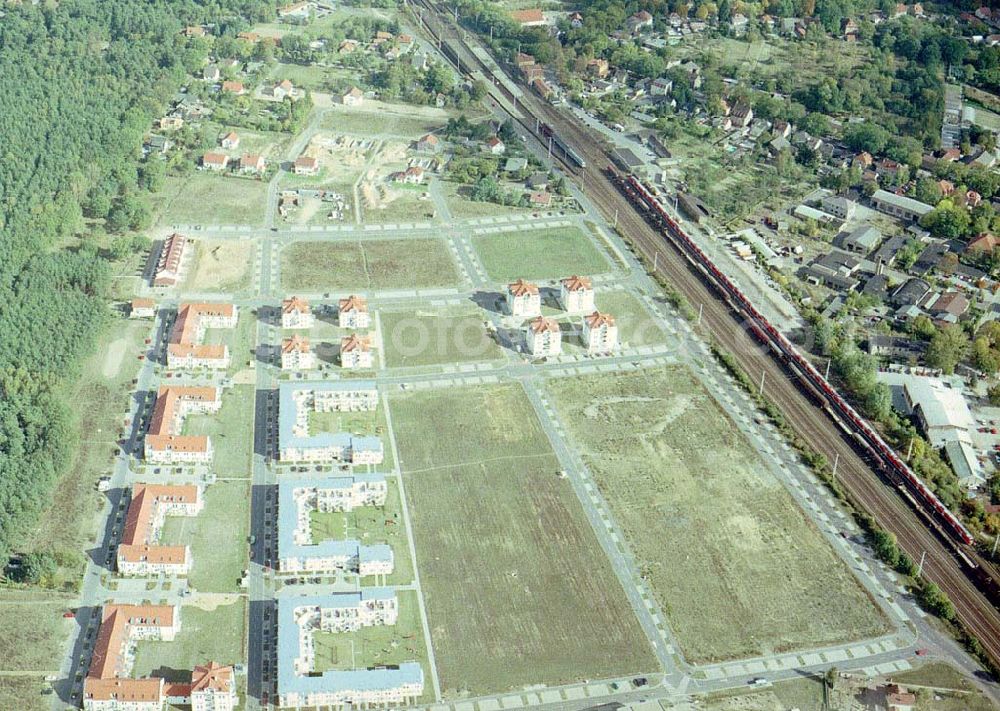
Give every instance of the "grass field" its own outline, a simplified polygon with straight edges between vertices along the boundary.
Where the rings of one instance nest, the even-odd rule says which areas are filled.
[[[269,74],[270,81],[277,82],[288,79],[298,88],[307,89],[313,91],[329,91],[330,84],[340,79],[350,80],[353,74],[350,70],[334,67],[326,67],[315,65],[303,65],[282,63],[278,62],[272,67]]]
[[[494,281],[507,282],[520,278],[542,280],[562,278],[573,274],[588,275],[609,272],[612,265],[597,249],[587,235],[575,227],[548,229],[501,233],[474,237],[471,241],[488,276]]]
[[[257,322],[255,315],[247,307],[239,313],[238,321],[235,328],[206,328],[202,342],[212,344],[223,344],[228,345],[230,354],[230,362],[229,371],[231,375],[247,369],[250,361],[254,358],[254,354]]]
[[[451,182],[442,181],[440,185],[452,217],[461,219],[463,218],[491,217],[500,215],[523,214],[530,214],[535,209],[504,206],[489,202],[480,202],[471,200],[468,196],[470,188]]]
[[[484,313],[474,308],[452,307],[437,309],[420,309],[405,311],[384,311],[380,313],[381,327],[387,367],[412,367],[465,362],[494,360],[502,357],[502,351],[498,344],[489,336],[484,325]]]
[[[391,665],[416,660],[424,666],[425,688],[423,696],[418,699],[418,703],[428,703],[434,701],[434,696],[416,592],[403,590],[397,593],[399,615],[395,625],[366,627],[353,632],[332,633],[314,632],[315,670],[319,672],[330,670],[348,670],[379,665]]]
[[[218,477],[249,477],[251,473],[251,460],[253,441],[253,419],[255,391],[253,387],[248,385],[239,385],[222,390],[222,406],[218,413],[212,414],[192,415],[186,418],[184,428],[185,434],[210,436],[214,450],[213,463],[213,470]]]
[[[374,208],[362,203],[362,222],[375,224],[427,222],[433,219],[442,219],[442,215],[436,213],[435,204],[429,197],[425,199],[420,198],[427,190],[426,186],[394,186],[392,190],[393,198],[389,201],[381,204]]]
[[[258,224],[263,220],[265,209],[267,186],[263,181],[226,177],[199,171],[185,177],[166,177],[164,188],[158,196],[157,202],[163,207],[158,216],[158,224],[164,225],[183,224]]]
[[[878,635],[887,629],[886,621],[846,568],[721,409],[685,368],[664,369],[551,380],[549,387],[560,414],[623,531],[689,662],[700,663],[828,644]]]
[[[24,551],[53,550],[72,556],[77,555],[82,564],[81,551],[93,542],[96,518],[101,510],[102,496],[96,492],[96,482],[102,476],[110,473],[117,448],[117,440],[129,401],[132,381],[140,365],[137,357],[143,348],[143,339],[152,332],[150,321],[115,319],[109,325],[94,354],[84,362],[80,377],[67,387],[66,400],[82,406],[73,408],[80,437],[72,462],[53,490],[49,509],[44,510],[30,539],[16,542],[15,549]],[[71,582],[77,582],[82,574],[82,568],[62,571]]]
[[[442,109],[401,104],[391,104],[375,101],[366,100],[361,107],[350,107],[334,104],[323,118],[322,127],[342,133],[378,136],[382,135],[403,137],[415,140],[424,134],[440,128],[445,125],[451,114]]]
[[[29,597],[11,595],[6,591],[0,594],[0,649],[4,650],[0,664],[0,677],[5,672],[39,672],[43,675],[57,672],[61,658],[62,646],[75,624],[75,620],[62,618],[62,614],[77,601],[74,596],[32,589]]]
[[[442,689],[448,698],[504,691],[538,683],[553,684],[656,669],[656,665],[647,642],[570,486],[557,476],[559,464],[524,392],[516,385],[462,388],[393,395],[389,401],[398,442],[423,589]]]
[[[200,239],[196,241],[195,259],[182,285],[182,291],[238,292],[249,287],[250,266],[254,252],[254,243],[250,240],[220,240]]]
[[[308,424],[310,433],[325,432],[349,432],[355,434],[379,436],[383,440],[384,454],[384,462],[378,466],[378,470],[391,470],[395,467],[392,449],[389,445],[388,436],[388,430],[384,409],[380,406],[375,412],[342,412],[336,411],[324,412],[308,411]]]
[[[239,597],[234,603],[217,606],[210,611],[188,604],[181,608],[181,630],[173,641],[142,641],[138,643],[132,677],[159,676],[171,681],[185,681],[190,679],[190,673],[194,666],[212,661],[225,665],[245,663],[244,637],[246,601]]]
[[[595,305],[597,309],[615,316],[619,332],[620,344],[635,347],[662,343],[666,342],[666,334],[643,303],[630,293],[623,291],[604,291],[598,288],[595,295]]]
[[[354,539],[368,545],[383,543],[392,546],[394,557],[394,572],[386,580],[366,579],[365,584],[405,585],[413,581],[413,570],[403,518],[398,483],[393,479],[387,478],[388,490],[385,506],[381,507],[362,506],[349,512],[312,512],[311,517],[312,541]]]
[[[248,562],[248,526],[250,487],[249,481],[218,480],[204,489],[205,506],[197,517],[166,516],[161,539],[164,544],[190,545],[193,564],[188,579],[191,586],[201,592],[229,593],[239,591],[239,579]]]
[[[286,289],[310,293],[352,290],[358,291],[456,286],[460,281],[458,271],[444,241],[436,239],[409,239],[405,240],[376,240],[361,242],[295,242],[281,252],[281,283]]]

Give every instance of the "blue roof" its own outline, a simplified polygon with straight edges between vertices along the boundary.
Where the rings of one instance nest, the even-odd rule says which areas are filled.
[[[293,662],[299,655],[299,628],[294,617],[294,610],[299,607],[312,606],[328,609],[356,606],[361,600],[387,599],[395,596],[395,591],[388,588],[364,588],[359,592],[294,598],[278,597],[278,642],[277,647],[278,695],[293,693],[305,694],[340,690],[355,691],[366,691],[390,689],[406,684],[423,683],[423,671],[419,662],[404,662],[397,667],[353,670],[330,670],[317,675],[301,676],[294,673]]]
[[[298,435],[294,432],[297,419],[297,409],[294,394],[300,391],[343,391],[376,390],[376,382],[369,380],[342,380],[334,381],[283,382],[279,384],[279,449],[283,451],[290,447],[301,449],[336,447],[358,449],[365,451],[382,451],[382,445],[379,437],[357,437],[345,432],[335,433],[321,432]]]
[[[378,544],[369,546],[360,544],[358,540],[326,540],[308,546],[295,543],[293,535],[298,523],[298,509],[294,496],[295,489],[307,487],[314,488],[340,488],[349,486],[353,481],[362,480],[373,481],[385,479],[383,474],[359,474],[352,477],[335,477],[327,479],[302,479],[278,481],[278,559],[341,556],[367,561],[393,560],[391,546]]]

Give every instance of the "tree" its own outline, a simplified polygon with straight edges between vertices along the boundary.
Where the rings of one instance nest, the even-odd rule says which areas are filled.
[[[22,557],[20,566],[13,569],[12,577],[15,581],[32,585],[36,585],[50,579],[55,575],[57,568],[56,559],[51,554],[43,552],[32,552]]]
[[[935,205],[942,199],[942,192],[939,183],[935,179],[928,177],[918,179],[916,186],[914,198],[920,201],[931,205]]]
[[[885,149],[889,141],[890,135],[886,129],[874,123],[867,122],[851,124],[844,130],[843,138],[846,144],[856,151],[866,151],[873,154],[881,154]]]
[[[967,356],[969,349],[969,338],[959,326],[946,325],[939,328],[929,343],[926,358],[928,364],[932,367],[937,368],[948,374],[954,373],[955,367]]]
[[[944,239],[957,239],[963,236],[969,227],[971,222],[969,214],[964,208],[957,206],[950,200],[945,199],[935,209],[923,216],[920,220],[921,225],[935,235]]]

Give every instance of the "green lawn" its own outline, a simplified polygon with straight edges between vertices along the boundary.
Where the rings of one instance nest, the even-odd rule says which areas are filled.
[[[560,465],[521,387],[506,385],[393,394],[390,401],[414,532],[418,562],[442,688],[448,698],[506,691],[540,683],[554,684],[655,670],[657,666],[644,636],[568,482],[556,476]]]
[[[252,385],[238,385],[222,390],[222,406],[219,412],[214,414],[192,415],[186,418],[184,428],[185,434],[210,436],[214,450],[213,471],[220,477],[249,477],[251,473],[253,438],[253,420],[255,401],[255,391]]]
[[[456,265],[444,241],[437,239],[408,239],[404,240],[375,240],[359,242],[295,242],[281,252],[281,285],[288,290],[310,293],[355,290],[361,291],[445,287],[458,285],[460,280]]]
[[[0,676],[0,708],[9,709],[17,709],[17,711],[49,711],[52,707],[52,699],[50,683],[44,681],[43,675],[33,676]]]
[[[699,663],[790,651],[873,637],[886,632],[888,621],[734,424],[686,368],[673,367],[549,380],[548,387],[560,418],[609,505],[688,662]]]
[[[641,301],[627,291],[607,291],[597,288],[595,296],[595,305],[599,311],[609,313],[615,317],[619,332],[620,344],[634,347],[666,343],[666,334]]]
[[[331,83],[341,79],[350,79],[353,75],[352,71],[343,68],[293,64],[279,62],[272,67],[269,74],[270,82],[279,82],[285,79],[290,80],[296,87],[313,91],[329,92]]]
[[[204,610],[190,604],[181,607],[181,630],[173,641],[142,641],[138,643],[132,677],[159,676],[171,681],[187,681],[194,666],[213,661],[225,665],[244,663],[246,658],[244,638],[246,601],[239,597],[235,602],[218,606],[211,610]]]
[[[528,230],[478,236],[472,238],[473,245],[488,276],[496,282],[508,282],[521,278],[533,280],[544,280],[561,278],[575,274],[590,275],[611,271],[611,264],[595,246],[589,237],[575,226],[538,230]]]
[[[505,206],[494,203],[474,201],[468,197],[471,188],[451,182],[442,182],[441,187],[452,217],[461,219],[518,214],[530,214],[535,209]]]
[[[425,691],[418,703],[433,703],[434,695],[416,592],[403,590],[397,593],[399,612],[396,624],[391,626],[382,625],[363,628],[353,632],[330,633],[314,632],[315,660],[315,671],[344,670],[417,661],[424,667]]]
[[[335,103],[325,116],[321,126],[328,130],[349,134],[398,136],[415,140],[427,133],[442,128],[446,123],[451,114],[443,110],[400,104],[388,104],[366,100],[361,107],[346,107]]]
[[[362,214],[363,222],[378,224],[397,223],[426,222],[436,219],[440,220],[443,216],[436,213],[435,203],[429,196],[424,199],[421,198],[427,191],[427,186],[394,186],[389,190],[393,196],[391,200],[375,208],[370,207],[362,200]]]
[[[202,342],[207,343],[225,344],[229,346],[230,356],[229,374],[234,374],[247,369],[253,357],[256,344],[257,319],[248,307],[240,312],[236,328],[212,328],[206,329]]]
[[[308,415],[309,431],[313,433],[322,432],[348,432],[354,434],[370,436],[377,436],[383,441],[384,461],[375,469],[389,471],[395,467],[392,449],[389,442],[388,428],[384,409],[380,404],[377,410],[373,412],[341,412],[337,411],[325,412],[310,411]]]
[[[158,195],[156,203],[162,207],[157,219],[159,225],[186,224],[259,224],[264,218],[267,184],[261,181],[224,176],[197,170],[187,177],[166,177],[164,188]]]
[[[75,621],[61,617],[70,607],[75,607],[77,600],[72,596],[36,589],[31,590],[30,597],[26,598],[15,591],[0,591],[0,649],[4,650],[3,659],[0,663],[0,672],[29,672],[54,673],[58,671],[63,644],[73,628]]]
[[[389,478],[386,504],[382,507],[360,507],[348,512],[311,512],[311,531],[313,541],[355,539],[367,545],[387,544],[392,547],[394,555],[394,572],[384,581],[371,578],[366,584],[404,585],[413,581],[413,570],[403,518],[398,486],[394,479]]]
[[[380,313],[381,329],[387,367],[412,367],[466,362],[495,360],[502,357],[502,349],[487,333],[483,311],[473,308],[453,307],[441,309],[421,309],[402,311],[384,311]]]
[[[188,579],[191,586],[201,592],[238,592],[240,575],[248,566],[248,552],[250,485],[248,480],[218,480],[204,489],[205,506],[197,517],[170,516],[165,519],[161,541],[165,544],[190,545],[193,563]]]

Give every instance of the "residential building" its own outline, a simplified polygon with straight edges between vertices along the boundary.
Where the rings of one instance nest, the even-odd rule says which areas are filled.
[[[583,318],[582,336],[589,355],[608,354],[618,349],[618,329],[614,317],[609,314],[597,312],[596,310]]]
[[[606,78],[610,71],[610,67],[608,61],[602,58],[591,58],[586,65],[586,70],[589,75],[602,79]]]
[[[744,128],[750,125],[754,115],[752,109],[749,104],[743,104],[741,103],[736,105],[732,108],[731,115],[734,125]]]
[[[547,25],[545,18],[541,9],[535,8],[530,9],[516,10],[511,13],[512,19],[522,27],[535,27]]]
[[[957,323],[970,307],[970,301],[965,295],[957,291],[950,291],[935,296],[924,304],[924,308],[931,317],[936,320],[949,323]]]
[[[363,329],[369,328],[371,324],[371,318],[368,307],[367,301],[364,297],[356,295],[351,295],[346,298],[338,300],[338,324],[340,328]]]
[[[152,299],[135,297],[130,301],[129,318],[155,318],[156,310],[156,304]]]
[[[626,26],[629,33],[634,34],[640,33],[645,29],[653,27],[653,17],[648,11],[642,10],[629,17],[626,21]]]
[[[277,702],[280,707],[361,706],[411,705],[422,695],[424,687],[422,667],[418,662],[407,662],[394,666],[349,670],[315,671],[315,646],[311,638],[316,631],[336,632],[356,626],[395,624],[398,613],[395,592],[385,588],[362,588],[359,592],[299,598],[282,597],[278,602],[277,633]]]
[[[673,82],[670,78],[664,77],[660,77],[653,80],[650,84],[649,92],[651,96],[667,96],[672,92]]]
[[[319,170],[319,162],[315,157],[305,156],[300,156],[293,162],[293,170],[294,174],[299,175],[311,176],[317,174]]]
[[[240,139],[237,133],[231,131],[224,135],[220,140],[220,146],[225,149],[237,149],[240,143]]]
[[[262,155],[258,154],[244,154],[240,159],[240,163],[239,167],[241,173],[250,174],[262,174],[266,169],[266,161]]]
[[[426,134],[417,141],[415,146],[417,151],[428,152],[437,152],[440,147],[440,140],[433,134]]]
[[[591,279],[574,275],[568,278],[561,280],[559,300],[564,310],[570,313],[589,313],[595,310],[594,299],[595,294]]]
[[[196,517],[204,507],[200,487],[193,485],[170,485],[136,484],[133,488],[132,497],[125,518],[122,538],[116,552],[116,569],[122,576],[175,575],[188,575],[192,561],[188,545],[159,545],[159,538],[166,515]]]
[[[363,92],[356,87],[351,87],[352,88],[342,96],[342,104],[346,106],[356,107],[362,105],[364,96]]]
[[[281,351],[281,370],[308,370],[316,367],[316,355],[311,349],[309,339],[296,334],[282,340]]]
[[[233,667],[221,665],[214,662],[208,662],[207,664],[195,666],[190,686],[190,703],[192,711],[235,711],[239,704]]]
[[[264,90],[265,95],[277,100],[282,100],[287,97],[294,98],[295,94],[294,86],[290,80],[286,79],[272,85]]]
[[[984,232],[979,234],[968,243],[965,249],[965,253],[973,255],[992,255],[1000,244],[1000,240],[994,234]]]
[[[525,319],[541,315],[541,300],[538,286],[519,278],[517,281],[508,285],[506,296],[507,309],[512,316],[521,319]]]
[[[485,143],[485,147],[488,152],[493,155],[502,155],[505,150],[505,146],[502,140],[495,136],[488,138]]]
[[[534,357],[539,358],[555,356],[561,354],[561,344],[562,336],[559,324],[555,319],[543,317],[539,315],[528,322],[526,330],[526,343],[529,353]]]
[[[538,191],[530,193],[528,198],[531,205],[535,207],[547,208],[551,206],[552,198],[552,194],[546,191]]]
[[[85,711],[162,711],[165,681],[161,678],[128,679],[133,659],[131,651],[138,640],[173,641],[181,627],[180,608],[168,605],[105,604],[101,612],[101,622],[95,639],[89,667],[83,686],[83,707]]]
[[[218,387],[165,385],[160,387],[144,441],[144,459],[151,464],[206,464],[212,462],[213,452],[211,438],[206,435],[182,435],[184,419],[191,414],[217,413],[221,407],[221,395]]]
[[[222,92],[225,93],[237,95],[242,95],[246,93],[245,85],[239,81],[224,81],[222,84]]]
[[[205,169],[215,171],[224,171],[228,165],[229,157],[224,154],[212,152],[207,152],[203,155],[202,162],[202,167]]]
[[[366,335],[351,334],[340,341],[340,359],[341,367],[348,369],[369,368],[373,367],[373,354],[371,350],[371,337]]]
[[[822,209],[826,212],[841,220],[846,221],[852,219],[857,207],[857,203],[841,196],[828,196],[821,201]]]
[[[152,286],[165,287],[175,286],[179,281],[187,246],[187,237],[178,233],[173,233],[165,239],[161,247],[153,274]]]
[[[308,19],[314,3],[307,1],[300,1],[288,5],[278,9],[278,17],[284,19],[292,19],[299,20]]]
[[[178,309],[178,314],[173,326],[167,347],[167,369],[204,367],[218,369],[228,368],[230,363],[229,349],[226,344],[201,344],[206,328],[235,328],[238,318],[238,310],[234,304],[222,304],[182,302]]]
[[[307,300],[296,296],[293,296],[282,301],[281,308],[281,324],[283,329],[308,329],[313,327],[315,322],[315,317]]]
[[[898,218],[912,221],[916,221],[934,209],[933,207],[911,198],[894,194],[880,189],[872,195],[872,204],[877,210]]]
[[[908,280],[897,288],[891,295],[891,304],[896,307],[914,306],[922,302],[930,290],[930,284],[926,281],[915,277]]]
[[[377,409],[378,395],[374,382],[348,379],[335,381],[299,382],[283,382],[279,384],[279,417],[278,438],[279,456],[282,462],[327,462],[340,461],[355,464],[380,464],[384,457],[382,442],[378,437],[357,436],[348,433],[314,432],[310,426],[310,412],[351,411],[369,411]]]

